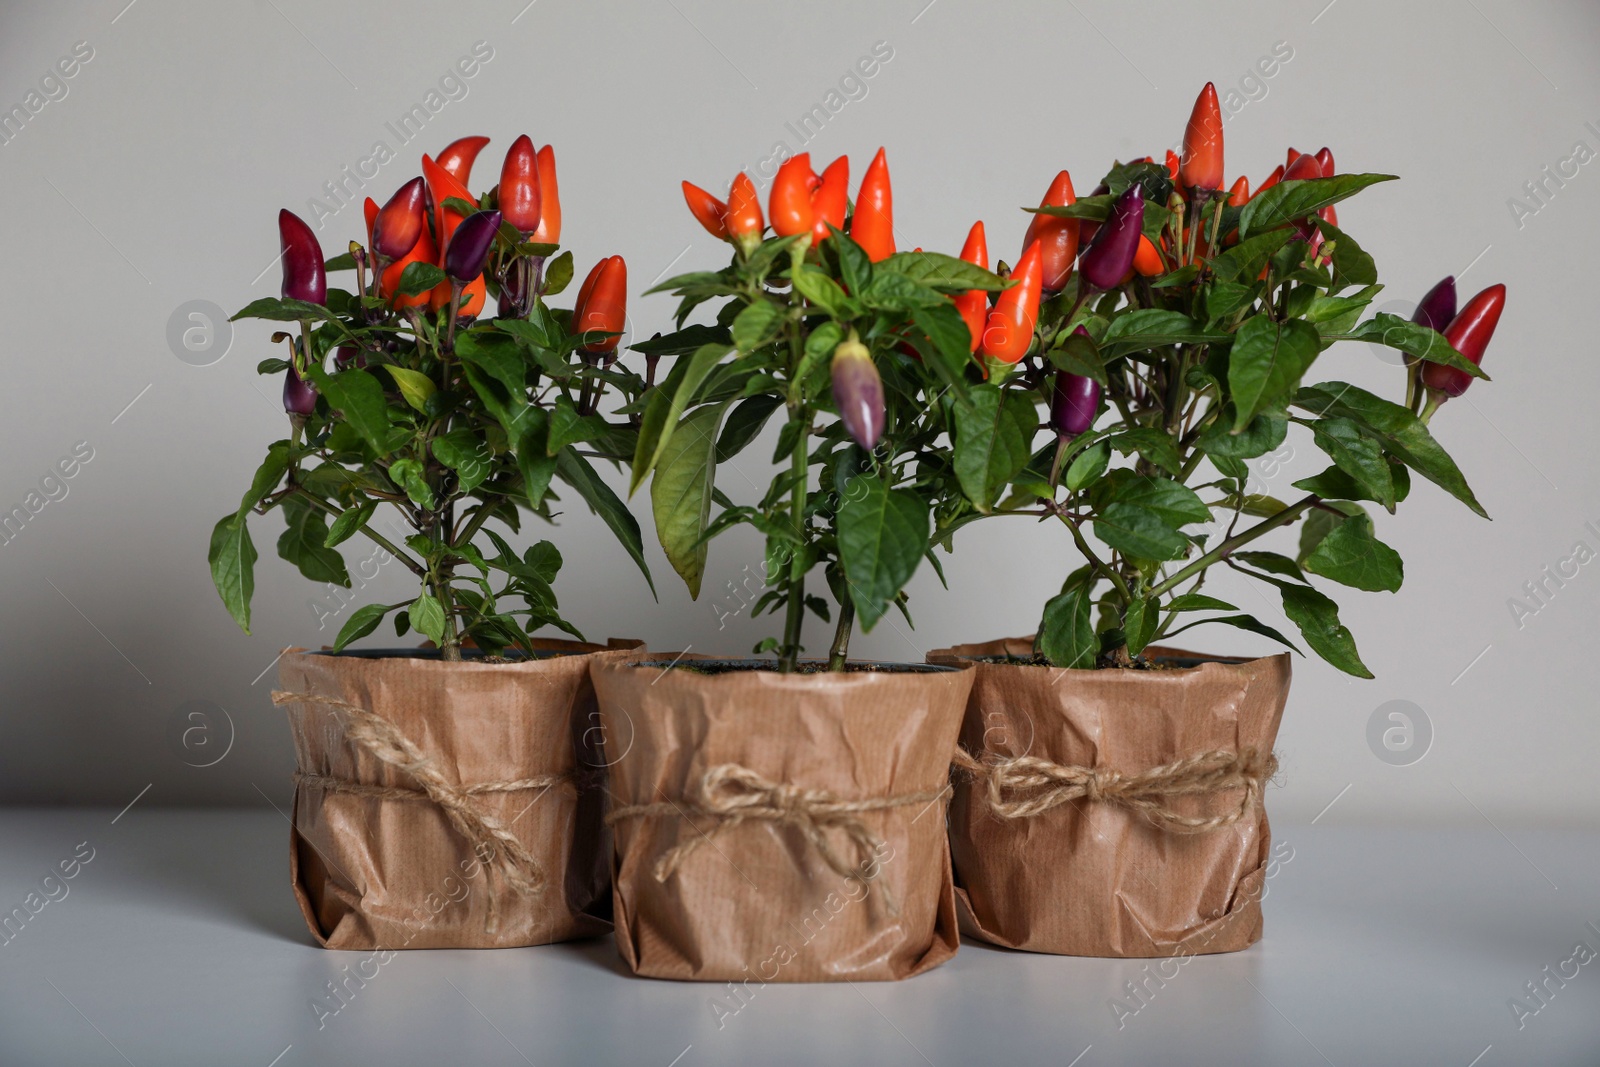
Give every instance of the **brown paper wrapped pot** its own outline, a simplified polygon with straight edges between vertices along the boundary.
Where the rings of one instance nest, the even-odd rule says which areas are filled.
[[[861,671],[783,675],[769,669],[703,673],[661,656],[636,666],[621,658],[596,662],[593,672],[603,720],[614,820],[613,897],[617,944],[626,963],[639,975],[675,979],[768,982],[894,980],[921,973],[952,957],[959,944],[945,824],[949,762],[971,682],[971,671]],[[875,809],[842,813],[858,834],[837,823],[820,829],[823,846],[859,872],[847,878],[831,867],[801,822],[752,817],[732,824],[697,804],[711,771],[757,783],[737,798],[764,804],[878,805]],[[676,848],[679,860],[665,877],[657,877]],[[878,845],[862,856],[863,831]]]
[[[985,791],[968,776],[957,775],[949,826],[963,933],[1010,948],[1082,956],[1147,957],[1238,951],[1262,935],[1261,895],[1271,845],[1265,806],[1232,824],[1194,835],[1160,829],[1134,810],[1104,801],[1076,800],[1037,815],[1003,819],[990,809]],[[1287,654],[1252,660],[1222,659],[1166,648],[1150,648],[1146,656],[1191,665],[1153,671],[1085,670],[984,662],[983,657],[1031,656],[1031,637],[938,649],[927,657],[934,663],[975,663],[974,681],[960,741],[971,755],[1036,756],[1056,764],[1131,772],[1146,771],[1206,751],[1271,752],[1287,697],[1291,673]],[[1245,791],[1234,789],[1211,795],[1173,798],[1170,807],[1192,817],[1238,808]]]
[[[540,944],[603,933],[607,875],[597,716],[589,673],[591,658],[637,655],[638,642],[616,642],[617,647],[539,639],[539,658],[511,663],[444,662],[427,654],[334,655],[290,648],[280,660],[278,700],[288,713],[298,764],[290,858],[294,891],[310,930],[320,945],[331,949],[490,948]],[[379,716],[422,754],[429,769],[455,790],[534,781],[538,787],[472,793],[465,802],[509,833],[537,864],[545,885],[537,893],[519,892],[508,882],[496,852],[477,849],[409,774],[353,738],[352,721],[365,719],[336,705],[348,704]]]

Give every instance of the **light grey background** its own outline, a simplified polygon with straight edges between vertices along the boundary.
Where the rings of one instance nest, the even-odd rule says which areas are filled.
[[[731,0],[327,5],[298,0],[105,2],[0,7],[0,107],[11,109],[81,40],[94,55],[0,152],[7,232],[0,268],[6,382],[0,511],[19,503],[78,441],[94,456],[0,553],[0,801],[128,803],[257,805],[286,796],[291,746],[267,695],[279,649],[331,641],[338,619],[319,631],[312,587],[273,555],[274,520],[254,525],[261,552],[253,638],[237,632],[209,584],[204,549],[214,519],[234,506],[266,443],[284,433],[277,381],[255,376],[269,327],[242,323],[225,358],[202,368],[180,360],[167,342],[168,317],[192,299],[229,310],[277,290],[275,212],[284,205],[310,218],[307,201],[384,140],[398,155],[365,190],[380,200],[418,170],[417,157],[469,132],[491,135],[477,186],[518,132],[557,146],[566,237],[581,270],[613,251],[628,258],[634,334],[666,328],[672,298],[636,296],[663,272],[720,266],[725,253],[683,210],[680,178],[714,189],[784,146],[852,156],[857,177],[878,144],[889,147],[901,244],[956,251],[973,218],[986,220],[993,255],[1014,259],[1031,205],[1062,166],[1086,193],[1112,159],[1160,152],[1179,138],[1196,90],[1207,80],[1255,97],[1227,121],[1228,171],[1259,181],[1291,145],[1334,148],[1341,169],[1403,175],[1344,206],[1340,220],[1376,258],[1400,312],[1445,272],[1459,274],[1464,295],[1505,280],[1511,296],[1481,382],[1433,423],[1496,520],[1484,523],[1427,483],[1378,532],[1406,557],[1406,585],[1397,596],[1333,589],[1378,681],[1362,682],[1302,659],[1280,742],[1286,777],[1272,810],[1297,820],[1523,824],[1600,822],[1594,674],[1600,563],[1586,564],[1520,626],[1507,603],[1582,542],[1600,552],[1592,318],[1600,165],[1583,166],[1519,224],[1507,202],[1583,143],[1600,151],[1600,13],[1587,3],[1386,3],[1352,0],[1130,6],[1100,1],[998,5],[965,0],[758,5]],[[760,570],[760,545],[739,533],[716,542],[700,602],[691,602],[652,542],[660,603],[582,504],[549,533],[568,559],[558,590],[569,615],[591,636],[637,636],[658,647],[741,654],[774,627],[741,611],[726,584]],[[1074,555],[1061,531],[1003,519],[962,533],[945,592],[926,568],[911,586],[915,631],[892,619],[854,645],[859,655],[912,661],[939,645],[1025,633]],[[1381,761],[1366,740],[1373,711],[1396,699],[1416,704],[1432,724],[1431,749],[1408,767]],[[494,55],[406,146],[388,128],[481,40]],[[1400,374],[1363,345],[1329,351],[1314,373],[1398,396]],[[805,146],[793,129],[881,41],[889,58]],[[1221,572],[1207,588],[1286,628],[1278,609]],[[191,700],[227,709],[185,749],[172,741]],[[1248,634],[1198,630],[1191,647],[1231,653],[1271,651]],[[735,497],[765,482],[764,449],[751,449],[724,478]],[[359,233],[359,203],[341,210],[319,230],[330,255]],[[1280,494],[1319,465],[1293,437],[1297,454],[1265,484]],[[1294,53],[1269,79],[1246,81],[1280,41]],[[359,601],[405,588],[393,567]],[[648,497],[633,502],[648,531]]]

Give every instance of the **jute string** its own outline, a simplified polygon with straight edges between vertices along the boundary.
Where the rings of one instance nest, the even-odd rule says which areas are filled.
[[[988,754],[981,761],[958,747],[953,765],[983,783],[988,806],[1001,818],[1014,819],[1034,816],[1079,799],[1114,804],[1136,812],[1159,828],[1178,834],[1200,834],[1235,823],[1253,813],[1260,803],[1265,783],[1277,771],[1276,757],[1249,748],[1241,752],[1207,751],[1140,772],[1057,764],[1041,758],[1029,756],[1006,757]],[[1244,790],[1237,806],[1215,816],[1189,817],[1169,806],[1169,798],[1219,793],[1230,790]]]
[[[710,822],[710,829],[686,838],[661,856],[651,870],[658,883],[670,879],[687,857],[721,834],[748,821],[773,822],[797,828],[829,868],[841,877],[873,878],[864,872],[885,843],[857,816],[863,813],[889,810],[905,806],[930,804],[945,794],[946,790],[901,794],[857,800],[844,800],[827,791],[774,782],[739,764],[723,764],[710,768],[690,789],[684,800],[619,806],[607,815],[608,824],[631,818],[677,818]],[[853,845],[860,860],[859,868],[851,866],[828,839],[829,829],[841,830]],[[889,914],[898,914],[898,907],[886,886],[882,891]]]
[[[571,776],[550,775],[461,786],[449,781],[435,769],[426,754],[390,721],[370,710],[333,698],[311,693],[273,691],[273,704],[318,704],[342,711],[347,737],[377,759],[407,774],[419,788],[374,785],[317,774],[297,773],[295,780],[334,792],[379,799],[431,802],[438,807],[488,870],[496,869],[509,887],[521,894],[541,894],[547,882],[539,861],[497,817],[473,801],[478,796],[551,788]],[[498,924],[495,897],[490,893],[488,928],[493,933]]]

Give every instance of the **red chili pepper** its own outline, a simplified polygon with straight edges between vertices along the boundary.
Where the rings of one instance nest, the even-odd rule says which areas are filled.
[[[1208,82],[1202,90],[1195,103],[1184,134],[1180,177],[1183,185],[1199,190],[1210,191],[1220,188],[1224,180],[1224,144],[1222,120],[1219,100],[1213,83]]]
[[[1480,365],[1488,344],[1493,336],[1504,307],[1506,288],[1504,284],[1496,284],[1480,292],[1462,309],[1442,332],[1444,337],[1462,356],[1475,365]],[[1473,380],[1467,373],[1438,363],[1427,362],[1422,365],[1421,380],[1429,392],[1430,404],[1435,407],[1446,399],[1462,396]]]
[[[1296,160],[1303,154],[1296,149],[1290,146],[1287,150],[1285,163],[1284,165],[1286,171],[1288,167],[1293,165]]]
[[[712,236],[726,241],[729,236],[727,226],[724,220],[727,213],[727,204],[703,189],[687,181],[682,181],[682,189],[685,200],[693,216]]]
[[[482,148],[489,143],[490,138],[483,136],[471,136],[461,138],[448,145],[435,158],[437,163],[464,186],[470,186],[470,174],[475,160]]]
[[[542,204],[539,182],[537,152],[526,134],[519,136],[508,151],[503,164],[499,183],[498,206],[507,222],[524,235],[532,234],[539,226]]]
[[[415,245],[425,224],[424,207],[426,188],[423,178],[417,177],[408,182],[397,191],[378,213],[371,234],[372,248],[380,256],[389,260],[401,258]]]
[[[819,244],[830,236],[829,227],[843,231],[848,205],[849,162],[847,156],[839,156],[822,173],[819,183],[810,195],[813,214],[813,244]]]
[[[373,230],[378,215],[381,209],[370,196],[364,199],[363,209],[365,218],[367,245],[370,250],[373,244]]]
[[[811,199],[811,179],[815,177],[811,171],[809,153],[803,152],[784,161],[780,166],[774,178],[769,199],[768,216],[774,233],[780,237],[811,233],[815,224]]]
[[[1279,183],[1284,178],[1285,167],[1280,165],[1260,184],[1252,195],[1252,197],[1257,196],[1269,188]]]
[[[724,222],[729,236],[746,256],[761,243],[764,223],[758,196],[753,183],[742,171],[736,176],[731,185]]]
[[[553,146],[547,145],[538,150],[537,159],[541,207],[539,224],[529,239],[534,243],[559,244],[562,218]]]
[[[1315,154],[1321,170],[1323,177],[1331,177],[1336,173],[1335,168],[1334,158],[1330,148],[1324,147]]]
[[[866,171],[856,198],[855,210],[851,224],[850,235],[867,253],[871,262],[879,262],[895,252],[893,225],[892,188],[884,149],[880,147]]]
[[[285,209],[280,211],[279,222],[283,277],[281,289],[281,297],[321,305],[326,303],[326,282],[324,258],[314,232],[300,217]]]
[[[1034,214],[1023,240],[1024,250],[1037,240],[1041,246],[1044,292],[1054,293],[1063,290],[1073,270],[1079,245],[1080,220]],[[1052,182],[1040,203],[1040,207],[1062,207],[1075,204],[1076,198],[1069,172],[1062,169]]]
[[[580,289],[571,320],[571,333],[584,339],[583,351],[595,355],[610,354],[617,348],[626,320],[626,299],[627,277],[625,260],[619,254],[597,262]]]
[[[1242,206],[1248,202],[1251,196],[1248,178],[1244,176],[1240,176],[1230,189],[1227,204],[1231,206]]]
[[[1168,172],[1169,179],[1175,182],[1179,180],[1181,169],[1181,163],[1180,158],[1177,153],[1170,149],[1165,152],[1165,162]]]
[[[967,327],[970,338],[970,351],[974,352],[978,350],[986,323],[988,310],[988,294],[983,290],[970,290],[952,298]],[[988,270],[989,265],[984,224],[981,220],[974,223],[970,230],[960,255],[962,260]]]
[[[981,347],[984,355],[1004,364],[1013,365],[1020,361],[1031,347],[1042,293],[1042,249],[1036,241],[1023,254],[1010,276],[1018,283],[1001,292],[997,301],[987,316]]]
[[[1309,154],[1300,154],[1284,169],[1283,180],[1301,180],[1319,178],[1324,176],[1316,156]]]

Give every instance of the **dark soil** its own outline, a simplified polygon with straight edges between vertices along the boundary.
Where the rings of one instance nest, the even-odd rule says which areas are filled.
[[[1165,658],[1154,660],[1139,657],[1123,667],[1105,659],[1097,662],[1094,669],[1101,670],[1127,670],[1150,671],[1175,670],[1196,666],[1205,660],[1171,659]],[[1052,663],[1038,653],[1027,656],[1002,655],[975,657],[976,662],[1004,665],[1054,667]]]
[[[742,672],[760,671],[778,673],[775,660],[685,660],[677,662],[639,662],[633,666],[680,670],[710,676]],[[918,674],[942,672],[957,669],[936,665],[865,662],[849,662],[844,673]],[[802,661],[794,674],[809,675],[829,673],[826,661]]]

